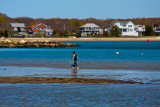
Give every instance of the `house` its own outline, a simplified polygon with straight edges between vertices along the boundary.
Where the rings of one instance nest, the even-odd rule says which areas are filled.
[[[41,34],[45,34],[46,36],[50,36],[52,34],[53,30],[52,28],[51,30],[51,27],[41,23],[37,24],[36,24],[29,26],[28,26],[27,30],[28,36],[34,36],[39,33]]]
[[[125,36],[138,36],[138,32],[136,31],[135,30],[135,24],[132,22],[130,21],[126,22],[128,21],[121,22],[117,21],[113,23],[114,27],[116,25],[120,30],[122,34],[120,35]]]
[[[158,27],[156,27],[153,29],[156,34],[160,35],[160,26]]]
[[[81,35],[82,36],[86,36],[91,34],[95,35],[93,34],[103,34],[103,30],[102,29],[101,30],[99,26],[93,23],[86,23],[86,24],[80,27],[79,31]]]
[[[143,25],[135,25],[135,30],[138,32],[139,36],[142,36],[142,34],[145,30],[145,26]]]
[[[20,34],[24,34],[26,30],[25,31],[25,27],[24,23],[10,23],[12,28],[14,29],[11,31],[16,32],[18,32]]]

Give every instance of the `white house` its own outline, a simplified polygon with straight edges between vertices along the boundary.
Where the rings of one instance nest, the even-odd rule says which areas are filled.
[[[45,34],[47,35],[45,36],[49,36],[53,33],[53,29],[51,29],[51,27],[41,23],[37,24],[35,24],[30,26],[29,25],[27,29],[28,35],[32,36],[38,33]]]
[[[156,34],[160,35],[160,26],[158,27],[156,27],[153,29],[155,33],[158,33]]]
[[[121,35],[124,36],[138,36],[138,33],[135,29],[135,24],[132,22],[130,21],[126,22],[128,21],[122,22],[116,21],[118,22],[114,22],[113,25],[115,25],[119,28],[122,33]]]
[[[139,36],[142,36],[142,34],[145,30],[145,26],[143,25],[135,25],[135,30],[138,32]]]
[[[93,23],[86,23],[86,24],[80,27],[79,31],[81,34],[81,36],[87,36],[87,34],[103,34],[103,30],[102,29],[101,30],[99,26]]]
[[[14,29],[12,30],[21,34],[25,33],[26,29],[25,31],[25,27],[24,23],[10,23],[12,28]]]

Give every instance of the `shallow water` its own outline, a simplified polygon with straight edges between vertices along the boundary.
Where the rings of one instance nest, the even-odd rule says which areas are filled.
[[[69,78],[92,78],[107,79],[111,79],[129,81],[140,82],[145,83],[160,84],[160,72],[158,71],[152,71],[134,70],[110,70],[92,69],[79,69],[77,73],[73,73],[71,69],[54,68],[50,67],[31,67],[13,66],[1,66],[0,69],[0,76],[3,77],[52,77]]]
[[[54,106],[59,107],[68,106],[66,107],[73,106],[90,106],[88,107],[95,106],[99,106],[103,107],[110,106],[116,107],[114,106],[133,106],[131,107],[140,106],[149,107],[154,106],[158,107],[160,104],[160,86],[158,85],[149,85],[127,84],[72,84],[66,84],[62,83],[64,84],[0,84],[0,102],[1,106],[14,106],[18,107],[25,106]]]

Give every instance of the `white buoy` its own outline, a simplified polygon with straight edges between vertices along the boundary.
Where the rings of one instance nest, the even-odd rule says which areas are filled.
[[[120,52],[116,52],[117,56],[119,53]]]

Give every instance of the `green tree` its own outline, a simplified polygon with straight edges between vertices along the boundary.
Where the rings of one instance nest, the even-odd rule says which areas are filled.
[[[30,25],[34,25],[34,22],[31,21],[29,25],[32,26]]]
[[[0,28],[0,36],[4,36],[5,29],[4,28]]]
[[[6,37],[8,37],[8,32],[9,31],[5,30],[4,35]]]
[[[18,32],[22,32],[21,31],[20,27],[17,27]]]
[[[0,22],[6,22],[5,18],[2,16],[0,16]]]
[[[79,32],[79,27],[83,25],[81,21],[79,20],[73,20],[71,24],[72,24],[73,28],[72,31],[76,31],[75,32],[78,36]]]
[[[43,35],[39,30],[36,35],[38,37],[42,37]]]
[[[104,30],[103,32],[103,36],[108,37],[109,35],[109,33],[108,32]]]
[[[69,33],[68,35],[68,31],[65,30],[65,31],[61,33],[61,37],[62,36],[68,37]]]
[[[153,27],[151,26],[146,26],[145,31],[143,34],[145,36],[151,36],[155,35],[154,30],[153,32]]]
[[[0,31],[0,36],[4,36],[4,35],[3,31]]]
[[[121,32],[117,26],[112,26],[110,34],[112,35],[110,36],[120,37]]]
[[[74,26],[74,27],[78,28],[83,24],[78,20],[73,20],[72,22],[72,26]]]

